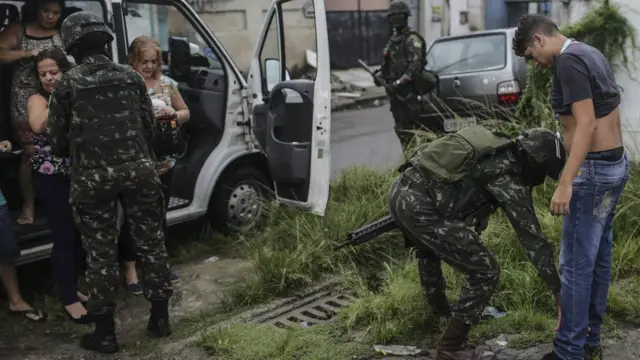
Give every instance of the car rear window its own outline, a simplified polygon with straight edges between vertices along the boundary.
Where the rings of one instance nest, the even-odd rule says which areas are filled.
[[[476,36],[439,41],[433,44],[427,55],[427,69],[435,71],[440,75],[444,75],[460,73],[486,71],[503,69],[506,65],[506,48],[507,50],[506,37],[504,34],[491,34],[489,35]]]

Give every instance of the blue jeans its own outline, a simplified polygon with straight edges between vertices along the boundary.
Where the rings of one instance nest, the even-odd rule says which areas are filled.
[[[44,174],[37,172],[33,172],[34,189],[37,197],[41,203],[44,214],[51,229],[51,235],[53,246],[51,260],[53,275],[58,287],[61,301],[64,306],[71,305],[81,300],[77,297],[78,285],[78,278],[80,274],[84,256],[80,235],[76,228],[72,213],[72,208],[69,202],[70,178],[61,174]]]
[[[573,183],[573,190],[570,205],[570,215],[564,218],[559,267],[562,286],[561,291],[561,324],[554,341],[556,354],[563,360],[584,360],[584,345],[600,346],[600,331],[606,307],[611,274],[612,250],[612,225],[616,206],[629,176],[629,162],[626,152],[621,159],[616,161],[592,160],[587,157]]]

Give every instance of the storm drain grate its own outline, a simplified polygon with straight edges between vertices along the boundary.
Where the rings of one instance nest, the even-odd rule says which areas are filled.
[[[257,323],[271,324],[281,328],[285,328],[293,326],[310,326],[318,324],[325,323],[335,320],[336,316],[341,309],[353,302],[356,299],[346,294],[333,294],[329,292],[322,292],[303,297],[292,302],[258,315],[248,321],[250,322]]]

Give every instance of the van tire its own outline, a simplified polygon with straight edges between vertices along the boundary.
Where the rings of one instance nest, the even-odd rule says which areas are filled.
[[[226,235],[248,232],[260,226],[265,218],[267,202],[272,198],[270,185],[266,175],[256,167],[242,167],[225,174],[216,186],[211,198],[207,214],[212,227]]]

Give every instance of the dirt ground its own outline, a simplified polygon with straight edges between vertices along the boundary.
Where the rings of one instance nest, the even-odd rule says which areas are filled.
[[[16,326],[10,326],[4,314],[0,319],[1,326],[0,339],[0,358],[4,360],[28,360],[99,359],[103,358],[114,359],[129,359],[140,358],[135,352],[144,351],[145,346],[157,346],[157,341],[145,345],[146,334],[145,330],[149,305],[143,296],[133,296],[120,290],[117,314],[117,330],[118,340],[123,350],[122,354],[104,357],[82,350],[78,345],[81,335],[91,330],[91,326],[79,325],[59,319],[52,319],[42,324],[20,324]],[[215,308],[220,303],[222,290],[250,271],[251,264],[245,260],[235,259],[211,259],[175,267],[182,280],[176,287],[170,310],[175,334],[179,337],[189,323],[198,321],[197,315],[202,311]],[[150,356],[149,359],[170,359],[164,355],[159,357]]]
[[[145,297],[126,294],[123,289],[120,293],[117,314],[117,336],[123,351],[114,355],[103,355],[82,350],[78,345],[80,336],[90,330],[89,326],[77,325],[57,317],[43,324],[26,324],[8,320],[5,315],[0,315],[0,359],[7,360],[99,360],[105,359],[130,360],[134,359],[153,360],[195,360],[213,357],[197,346],[197,331],[212,326],[222,319],[215,314],[216,307],[220,304],[222,291],[230,285],[250,272],[251,264],[245,260],[235,259],[218,259],[214,257],[175,267],[181,278],[171,302],[171,312],[174,325],[174,337],[157,340],[148,340],[145,330],[148,308]],[[620,330],[618,334],[605,339],[605,359],[628,360],[640,359],[640,329],[628,327]],[[487,341],[482,348],[494,350],[500,360],[538,360],[551,349],[551,343],[526,349],[513,349],[508,346],[513,337],[503,335],[498,338]],[[435,359],[435,354],[432,350],[428,356],[407,357],[374,355],[368,359],[381,359],[392,360],[407,359],[421,360]]]

